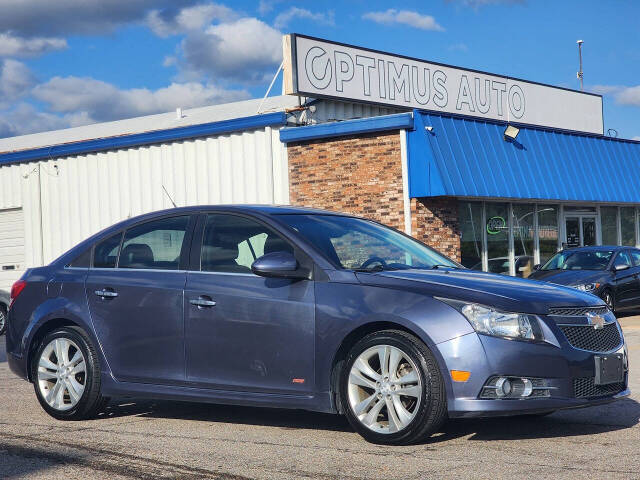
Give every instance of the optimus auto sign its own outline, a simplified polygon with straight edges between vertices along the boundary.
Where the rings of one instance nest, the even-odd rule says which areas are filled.
[[[473,116],[490,119],[599,134],[603,133],[602,96],[497,75],[440,64],[332,42],[296,34],[284,36],[284,58],[285,92],[289,94],[363,102],[399,107],[416,108],[438,112]]]

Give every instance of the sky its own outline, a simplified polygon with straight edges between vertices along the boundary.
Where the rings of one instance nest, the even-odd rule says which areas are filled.
[[[369,0],[315,1],[260,0],[256,1],[156,0],[0,0],[0,137],[7,137],[188,108],[262,97],[282,60],[282,34],[299,33],[438,62],[570,88],[579,89],[577,39],[584,40],[583,50],[585,90],[604,95],[605,132],[624,138],[640,139],[640,3],[636,0],[597,1],[493,0],[431,0],[398,2]],[[273,93],[281,93],[281,81],[277,82]]]

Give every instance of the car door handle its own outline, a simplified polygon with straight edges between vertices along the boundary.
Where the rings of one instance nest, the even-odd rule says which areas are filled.
[[[103,298],[114,298],[118,296],[118,293],[110,290],[102,289],[104,290],[96,290],[94,293],[98,296],[102,297]]]
[[[210,299],[199,297],[201,298],[189,300],[191,304],[198,307],[199,308],[209,308],[215,306],[216,306],[216,302]]]

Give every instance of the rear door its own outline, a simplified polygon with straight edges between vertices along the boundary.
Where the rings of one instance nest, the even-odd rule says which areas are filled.
[[[630,249],[629,254],[631,258],[633,266],[632,268],[635,279],[635,283],[633,293],[629,301],[630,307],[636,308],[640,307],[640,250],[636,249]]]
[[[93,263],[86,281],[86,289],[92,320],[113,374],[118,380],[127,381],[172,384],[184,382],[184,339],[183,296],[192,227],[194,222],[188,214],[151,220],[134,226],[125,231],[103,241],[94,248]]]
[[[254,275],[249,268],[254,260],[266,253],[285,250],[293,253],[301,264],[308,265],[309,259],[269,226],[253,218],[234,214],[211,214],[202,219],[202,231],[194,241],[194,253],[200,251],[195,261],[195,271],[189,271],[185,293],[186,365],[187,379],[190,384],[225,390],[283,393],[312,392],[314,384],[315,328],[314,281],[267,278]]]

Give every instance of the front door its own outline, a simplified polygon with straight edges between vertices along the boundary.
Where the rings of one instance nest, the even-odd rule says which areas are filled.
[[[304,265],[306,256],[294,248],[271,228],[252,218],[228,214],[211,214],[206,217],[201,244],[200,271],[189,271],[185,293],[185,328],[187,381],[193,385],[226,390],[283,393],[300,393],[314,391],[315,326],[314,281],[267,278],[254,275],[249,268],[254,260],[264,254],[279,251],[290,251]]]
[[[184,342],[183,293],[186,280],[186,271],[180,268],[181,260],[186,268],[189,215],[154,220],[131,227],[125,232],[103,241],[95,247],[93,266],[90,270],[86,282],[86,292],[93,324],[100,339],[110,368],[115,378],[124,381],[171,384],[184,383]]]
[[[596,215],[572,215],[565,215],[565,238],[567,247],[571,248],[596,245],[597,240],[596,229]]]

